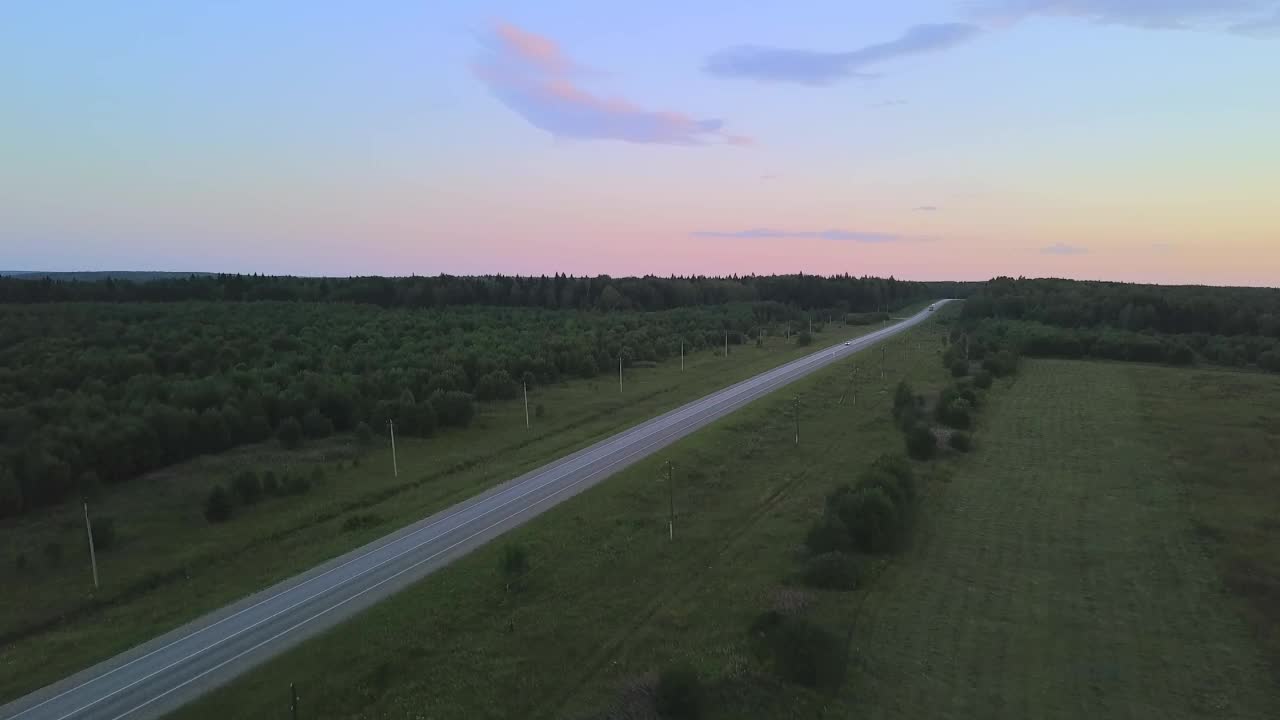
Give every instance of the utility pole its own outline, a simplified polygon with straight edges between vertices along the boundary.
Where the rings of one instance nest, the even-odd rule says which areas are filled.
[[[531,427],[530,423],[527,388],[527,381],[522,383],[523,388],[524,408],[526,423],[526,430]]]
[[[724,337],[724,357],[727,358],[728,356],[728,333],[726,330]]]
[[[296,687],[294,683],[290,683],[290,696],[291,694],[290,706],[291,720],[297,720],[298,716],[298,697],[296,691]]]
[[[799,398],[798,395],[793,397],[795,424],[795,443],[798,448],[799,442],[800,425],[799,412]]]
[[[398,478],[398,463],[396,453],[394,431],[394,421],[389,419],[388,422],[388,426],[390,434],[391,447],[393,458],[393,476]]]
[[[624,392],[623,391],[623,359],[620,353],[619,358],[619,385],[620,393]]]
[[[92,573],[95,590],[99,589],[99,579],[96,564],[96,557],[90,521],[87,506],[87,500],[83,502],[84,514],[88,544],[91,561]]]
[[[683,372],[685,368],[684,346],[684,342],[682,339],[681,344],[681,372]]]
[[[667,461],[667,481],[669,492],[669,539],[673,541],[674,535],[674,497],[673,474],[673,466],[671,461]]]
[[[887,348],[882,346],[881,351],[882,349],[881,378],[883,382],[886,378],[886,358]]]

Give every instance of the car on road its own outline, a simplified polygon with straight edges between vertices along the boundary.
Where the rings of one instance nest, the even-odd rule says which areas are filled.
[[[851,341],[845,341],[844,344],[845,346],[849,346],[851,345]]]

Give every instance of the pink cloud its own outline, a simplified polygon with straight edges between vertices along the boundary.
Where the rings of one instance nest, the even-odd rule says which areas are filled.
[[[560,138],[621,140],[636,143],[695,145],[719,142],[740,146],[753,144],[751,137],[725,133],[720,119],[697,119],[682,112],[645,110],[624,99],[598,96],[576,83],[580,68],[551,39],[529,32],[509,23],[498,22],[484,39],[486,51],[472,66],[473,73],[499,101],[531,124]]]

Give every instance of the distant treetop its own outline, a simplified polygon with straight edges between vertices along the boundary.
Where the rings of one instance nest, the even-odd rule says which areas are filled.
[[[472,305],[614,310],[652,310],[736,302],[774,301],[807,308],[844,308],[850,310],[894,309],[913,302],[941,297],[964,297],[977,285],[952,282],[930,283],[868,277],[797,275],[704,277],[575,277],[562,274],[532,277],[504,276],[365,277],[335,278],[219,274],[105,273],[100,279],[91,272],[0,277],[0,303],[91,302],[259,301],[264,300],[373,304],[384,307],[439,307]]]

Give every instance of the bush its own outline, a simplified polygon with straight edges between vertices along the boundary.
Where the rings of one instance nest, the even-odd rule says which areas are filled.
[[[432,406],[441,425],[463,427],[469,425],[474,416],[475,409],[474,400],[470,394],[464,392],[436,390],[430,397],[429,401]]]
[[[370,447],[373,443],[373,433],[369,425],[366,422],[362,421],[356,426],[354,434],[356,443],[362,447]]]
[[[280,494],[281,490],[281,486],[279,481],[273,471],[268,470],[263,473],[261,482],[263,494],[274,496]]]
[[[967,433],[957,431],[951,434],[948,443],[951,448],[962,453],[967,453],[971,451],[973,445],[971,436]]]
[[[289,450],[296,449],[302,446],[303,438],[303,432],[301,424],[294,417],[290,417],[283,420],[277,430],[277,438],[282,448]]]
[[[480,377],[475,385],[475,398],[482,401],[502,400],[514,398],[521,392],[520,385],[513,380],[506,370],[498,370]]]
[[[967,376],[970,371],[969,361],[965,360],[959,360],[952,364],[950,368],[952,376],[958,378]]]
[[[803,618],[783,615],[770,611],[761,616],[752,626],[753,633],[771,658],[775,673],[788,681],[815,688],[835,689],[843,682],[847,661],[847,644],[844,639]]]
[[[847,528],[854,547],[865,552],[882,552],[890,550],[896,545],[900,529],[900,514],[893,501],[883,489],[866,487],[845,495],[839,501],[836,511]]]
[[[910,462],[905,456],[898,454],[886,454],[881,456],[871,465],[871,471],[884,473],[893,477],[905,498],[910,502],[914,502],[917,496],[915,486],[915,474]]]
[[[288,495],[297,495],[304,494],[310,490],[311,485],[311,481],[303,475],[285,475],[282,482],[282,488],[284,493]]]
[[[94,545],[95,551],[103,551],[111,549],[115,545],[116,539],[116,530],[113,517],[102,517],[93,520],[91,523],[91,535]]]
[[[937,413],[938,420],[949,427],[964,430],[972,427],[971,405],[968,401],[956,395],[945,403],[939,405]]]
[[[659,677],[655,695],[656,708],[661,717],[685,720],[694,720],[701,716],[703,692],[700,681],[695,671],[690,667],[682,665],[664,670]]]
[[[499,569],[505,580],[507,590],[511,591],[514,586],[518,588],[529,569],[528,551],[522,546],[515,544],[507,544],[504,548],[500,560]]]
[[[81,496],[87,498],[94,499],[100,497],[102,488],[102,484],[97,473],[91,470],[80,474],[77,482]]]
[[[320,439],[328,437],[334,433],[334,427],[332,421],[317,410],[313,409],[305,414],[302,421],[303,434],[310,439]]]
[[[44,546],[43,550],[46,561],[51,566],[55,567],[60,565],[63,555],[63,547],[58,541],[50,541]]]
[[[236,475],[232,482],[232,490],[241,503],[245,505],[252,505],[259,501],[263,492],[262,484],[257,475],[251,470],[247,470]]]
[[[937,453],[937,440],[931,429],[923,425],[914,425],[906,434],[906,446],[908,455],[917,460],[928,460],[934,458]]]
[[[805,539],[805,545],[812,554],[819,555],[848,550],[850,546],[850,533],[838,516],[827,513],[811,527]]]
[[[984,389],[988,389],[992,387],[993,383],[993,376],[988,370],[983,370],[974,375],[974,384],[977,388]]]
[[[816,588],[834,590],[852,590],[856,588],[859,580],[859,570],[856,560],[848,555],[838,552],[828,552],[814,557],[808,560],[802,572],[802,578],[805,584]]]
[[[797,335],[796,344],[801,347],[811,345],[813,341],[812,335],[807,331],[802,331]]]
[[[230,519],[232,514],[232,505],[230,495],[222,485],[216,485],[211,490],[206,500],[204,514],[207,521],[211,523],[221,523]]]
[[[541,418],[545,416],[546,412],[545,406],[541,403],[535,404],[535,410],[534,414],[536,418]]]
[[[375,514],[366,513],[353,515],[347,517],[342,526],[342,530],[347,532],[354,531],[376,526],[382,522],[381,517]]]

